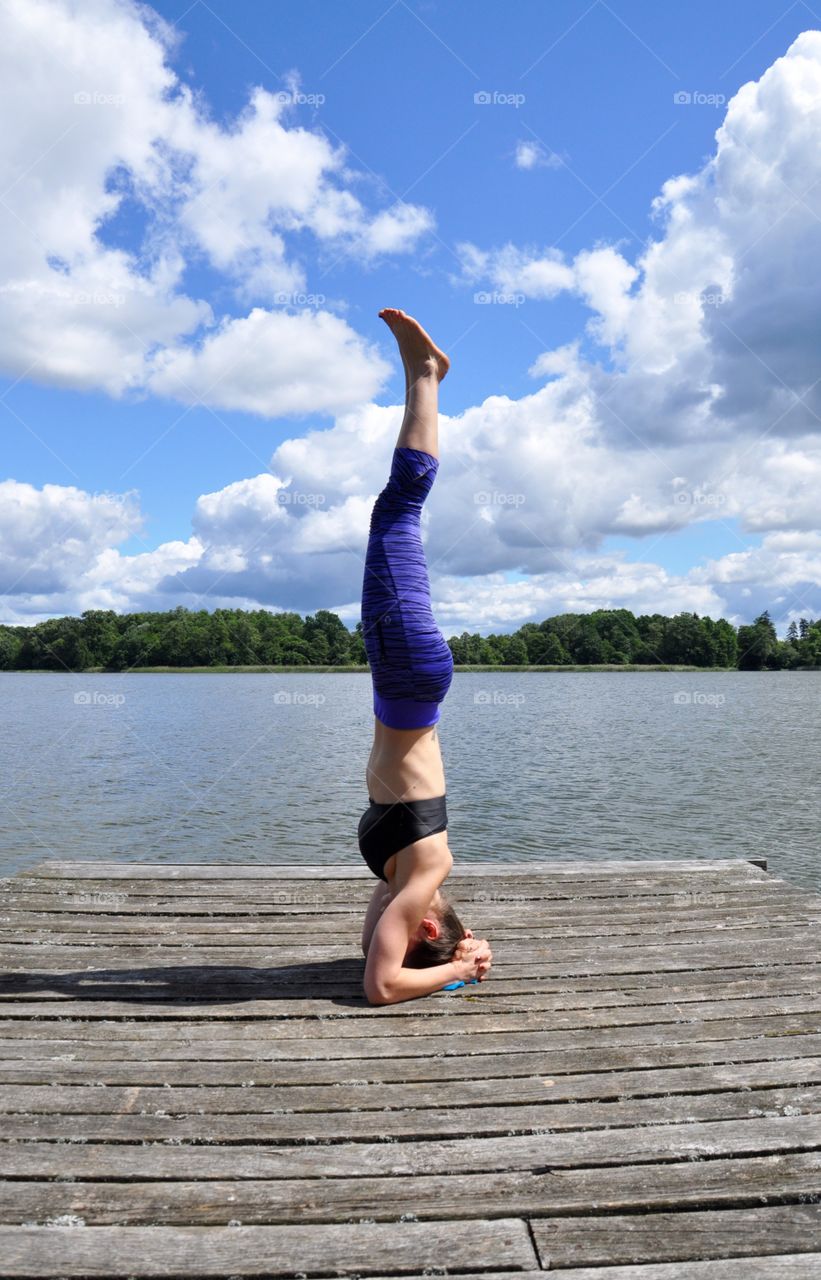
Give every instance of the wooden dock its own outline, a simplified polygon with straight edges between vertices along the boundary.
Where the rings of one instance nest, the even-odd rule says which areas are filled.
[[[457,865],[446,886],[464,921],[493,942],[494,966],[488,982],[393,1006],[369,1008],[361,992],[360,922],[374,882],[366,868],[49,862],[2,882],[0,1274],[11,1277],[119,1277],[534,1276],[548,1270],[566,1280],[816,1280],[821,1273],[821,897],[796,889],[752,863],[726,860]]]

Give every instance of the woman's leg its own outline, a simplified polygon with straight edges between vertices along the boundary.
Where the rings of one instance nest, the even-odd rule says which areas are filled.
[[[406,373],[406,405],[388,483],[376,501],[372,515],[363,583],[362,610],[363,637],[374,683],[374,710],[377,717],[391,728],[415,728],[435,723],[452,677],[452,655],[431,613],[430,586],[421,535],[421,510],[438,470],[438,384],[448,371],[449,361],[415,320],[396,309],[379,312],[396,336]]]
[[[378,314],[389,326],[397,341],[405,370],[406,386],[405,414],[401,425],[396,447],[420,450],[438,458],[438,384],[447,374],[450,362],[416,320],[397,309],[385,308]]]

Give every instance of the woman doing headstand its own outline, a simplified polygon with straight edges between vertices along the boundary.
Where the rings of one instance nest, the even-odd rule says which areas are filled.
[[[438,470],[438,387],[451,363],[416,321],[398,309],[385,308],[379,314],[396,337],[406,376],[405,413],[393,455],[390,476],[373,507],[363,582],[362,631],[373,682],[374,740],[366,770],[369,803],[358,828],[360,851],[379,882],[369,903],[361,937],[365,956],[364,993],[371,1004],[387,1004],[425,995],[457,980],[484,979],[493,961],[490,946],[463,926],[440,889],[454,862],[448,845],[445,776],[436,728],[453,673],[452,655],[432,615],[429,580],[421,536],[421,510]]]

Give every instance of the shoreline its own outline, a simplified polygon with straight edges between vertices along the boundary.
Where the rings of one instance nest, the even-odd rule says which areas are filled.
[[[39,668],[2,671],[0,675],[102,675],[109,676],[157,674],[369,674],[369,665],[218,665],[209,666],[156,666],[138,667],[123,671],[108,670],[101,667],[57,671]],[[762,671],[743,671],[738,668],[693,666],[673,664],[576,664],[554,665],[522,664],[454,664],[454,673],[571,673],[605,672],[648,673],[652,672],[762,674]],[[820,667],[796,667],[777,669],[763,669],[773,674],[819,671]]]

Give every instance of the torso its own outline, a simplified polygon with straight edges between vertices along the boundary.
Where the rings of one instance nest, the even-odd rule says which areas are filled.
[[[366,784],[370,798],[377,804],[390,804],[400,800],[426,799],[444,795],[446,791],[444,769],[436,725],[414,730],[396,730],[388,727],[374,717],[374,739],[366,770]]]
[[[428,799],[446,794],[444,768],[436,725],[414,730],[397,730],[387,727],[374,716],[374,739],[366,770],[366,784],[369,796],[376,804],[392,804],[400,800]],[[387,883],[383,909],[396,889],[395,875],[397,867],[397,855],[387,858],[383,869]],[[447,831],[426,838],[426,841],[441,849],[443,856],[449,856]]]

